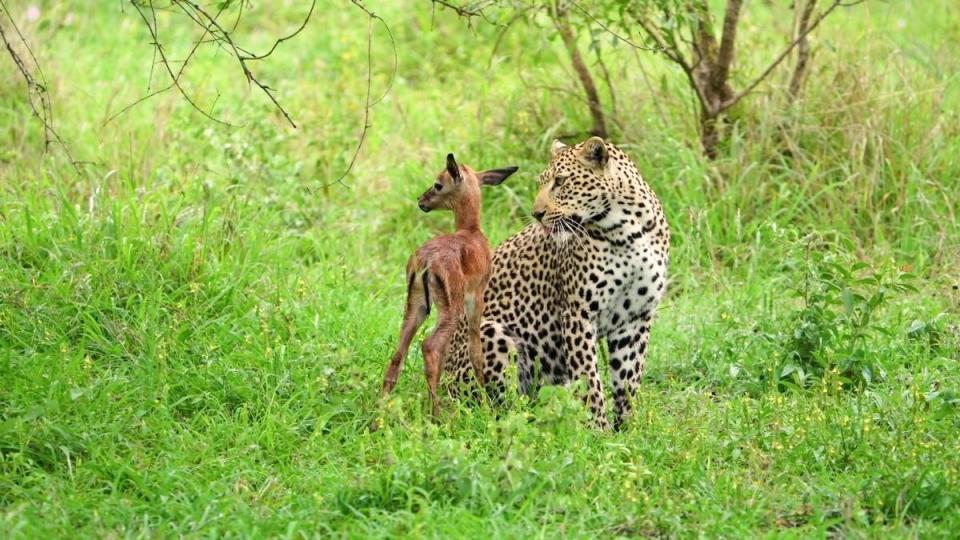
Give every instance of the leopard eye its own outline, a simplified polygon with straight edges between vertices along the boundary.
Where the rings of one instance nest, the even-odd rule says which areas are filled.
[[[554,187],[561,187],[568,177],[567,175],[559,175],[555,177],[554,182]]]
[[[434,189],[438,192],[440,192],[442,190],[443,186],[441,183],[437,182],[436,184],[435,182]]]

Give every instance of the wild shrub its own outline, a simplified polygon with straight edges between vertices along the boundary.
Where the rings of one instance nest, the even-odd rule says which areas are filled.
[[[892,335],[895,329],[888,324],[878,323],[878,315],[895,295],[909,291],[916,291],[910,274],[888,267],[875,268],[832,249],[831,245],[814,246],[810,240],[804,258],[787,262],[795,271],[790,291],[799,301],[799,307],[789,316],[790,327],[785,337],[783,358],[776,375],[780,383],[793,383],[802,387],[810,386],[812,376],[822,378],[831,371],[845,388],[862,388],[885,376],[885,370],[876,362],[879,337]]]

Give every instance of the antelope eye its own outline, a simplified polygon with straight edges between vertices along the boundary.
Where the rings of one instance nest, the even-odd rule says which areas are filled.
[[[442,184],[438,182],[439,183],[435,183],[434,188],[438,192],[442,190],[443,186]]]

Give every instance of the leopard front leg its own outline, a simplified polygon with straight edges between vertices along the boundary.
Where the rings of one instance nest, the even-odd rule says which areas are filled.
[[[643,372],[650,329],[649,318],[636,324],[627,325],[607,337],[607,341],[610,358],[609,362],[614,396],[614,430],[620,430],[631,415],[632,409],[632,401]]]
[[[564,356],[572,380],[585,379],[587,387],[582,397],[586,405],[592,413],[594,424],[602,430],[608,430],[610,425],[606,415],[606,410],[603,387],[598,369],[597,348],[597,334],[592,323],[582,318],[566,317],[563,324]]]
[[[489,321],[483,321],[481,325],[481,333],[483,357],[483,370],[486,383],[485,387],[489,398],[494,405],[502,404],[506,388],[506,382],[505,377],[510,360],[510,355],[517,350],[516,341],[510,336],[502,325]]]

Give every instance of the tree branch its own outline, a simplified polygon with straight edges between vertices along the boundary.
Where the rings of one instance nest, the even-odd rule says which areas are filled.
[[[556,27],[565,45],[570,56],[572,65],[586,94],[593,123],[593,134],[602,138],[607,138],[607,130],[603,110],[601,106],[598,93],[592,76],[580,53],[576,41],[576,37],[570,27],[565,11],[556,10],[552,15]]]
[[[572,5],[607,32],[613,36],[618,40],[638,50],[653,51],[660,51],[661,49],[657,47],[648,47],[637,44],[615,32],[606,25],[591,13],[584,8],[577,2],[573,0],[569,0]]]
[[[224,125],[231,126],[233,125],[214,116],[201,108],[189,95],[181,85],[179,79],[179,75],[175,74],[164,51],[163,46],[158,37],[158,32],[147,17],[136,0],[131,0],[131,5],[133,5],[144,22],[152,39],[152,43],[155,48],[155,53],[159,55],[161,63],[164,67],[171,78],[172,81],[170,85],[163,89],[153,93],[123,109],[125,111],[153,96],[166,91],[172,88],[176,88],[181,95],[193,108],[209,119],[215,122]],[[115,114],[108,122],[117,116]]]
[[[347,167],[341,175],[333,181],[323,185],[327,187],[335,183],[349,188],[343,181],[353,169],[365,141],[369,129],[372,125],[370,119],[372,108],[383,100],[389,92],[395,80],[398,67],[398,56],[395,39],[389,26],[385,20],[368,9],[361,0],[350,0],[353,4],[363,11],[368,17],[366,90],[363,117],[363,127],[357,144]],[[372,55],[373,27],[375,23],[382,24],[391,41],[394,57],[394,66],[386,89],[382,95],[375,100],[371,99],[373,64]]]
[[[126,106],[116,113],[110,116],[104,123],[104,125],[108,124],[117,118],[141,103],[170,90],[175,88],[185,70],[201,44],[211,42],[205,39],[210,31],[210,25],[204,25],[204,31],[198,39],[194,43],[193,47],[183,61],[176,75],[171,83],[165,87],[149,93]],[[154,60],[151,65],[150,75],[148,85],[148,90],[152,87],[153,73],[156,63],[156,59],[158,47],[154,47]],[[153,30],[155,36],[157,32],[156,25],[156,13],[152,8]],[[215,17],[219,17],[222,12],[228,4],[224,2]],[[241,0],[240,7],[240,13],[242,13],[243,3]],[[239,21],[239,15],[235,22],[234,29]],[[158,40],[154,40],[154,46]],[[216,42],[216,38],[212,41]]]
[[[762,73],[741,91],[731,98],[720,104],[719,109],[721,111],[726,110],[735,105],[742,99],[756,88],[790,53],[799,43],[803,39],[811,32],[832,12],[838,7],[849,7],[862,2],[847,2],[845,3],[840,0],[833,0],[829,7],[824,10],[821,14],[812,21],[805,31],[799,34],[774,60]]]
[[[440,6],[455,12],[461,17],[469,19],[476,16],[483,16],[483,10],[490,4],[484,5],[481,3],[478,7],[469,7],[457,5],[445,0],[431,0],[432,4]]]
[[[154,48],[154,56],[160,58],[159,62],[165,69],[170,77],[170,84],[137,100],[110,117],[105,123],[108,123],[137,105],[155,96],[175,88],[193,108],[209,119],[221,124],[232,125],[221,119],[214,117],[212,113],[201,108],[189,95],[181,84],[181,79],[190,61],[202,44],[212,43],[224,49],[237,60],[247,81],[255,85],[263,92],[291,126],[297,127],[291,116],[276,97],[275,90],[258,79],[246,62],[262,60],[273,54],[280,45],[301,33],[309,22],[316,8],[316,0],[313,0],[305,17],[294,31],[275,40],[272,46],[264,54],[255,54],[236,43],[232,34],[238,26],[244,9],[244,2],[240,1],[237,16],[229,30],[222,25],[219,20],[221,14],[232,3],[223,1],[213,16],[197,3],[191,0],[172,0],[163,8],[176,9],[203,29],[201,36],[197,39],[189,53],[178,70],[174,71],[159,36],[159,30],[157,26],[156,9],[152,0],[129,0],[131,5],[136,9],[150,34]],[[152,17],[148,18],[143,9],[149,9]]]
[[[637,15],[637,20],[641,27],[657,44],[660,49],[667,57],[681,68],[694,90],[697,98],[703,108],[709,107],[709,101],[706,97],[694,72],[693,68],[678,49],[669,45],[657,28],[642,16]]]
[[[298,127],[289,114],[276,98],[272,88],[264,84],[255,76],[246,63],[249,59],[259,59],[252,56],[245,55],[240,52],[234,42],[229,32],[222,28],[220,24],[196,3],[188,0],[172,0],[172,2],[189,16],[190,14],[185,6],[188,6],[209,23],[208,28],[214,29],[211,33],[215,36],[218,31],[219,36],[229,47],[238,61],[248,82],[253,83],[261,89],[283,115],[291,126],[295,128]],[[293,35],[300,33],[298,29]],[[313,8],[309,11],[312,15]],[[272,54],[273,49],[267,54]]]
[[[725,13],[721,40],[712,82],[715,88],[720,88],[728,79],[730,67],[733,61],[737,27],[739,22],[740,12],[742,5],[742,0],[728,0]]]
[[[806,0],[802,8],[799,12],[795,31],[795,35],[801,35],[803,36],[798,43],[797,48],[797,59],[789,85],[788,90],[790,101],[795,101],[799,94],[805,77],[810,55],[809,44],[807,37],[805,34],[817,0]],[[799,0],[798,0],[795,9],[799,9]]]
[[[40,78],[40,82],[38,82],[14,47],[4,30],[0,24],[0,39],[3,43],[9,55],[26,83],[27,91],[27,100],[33,115],[43,126],[44,134],[44,151],[48,150],[52,143],[56,142],[62,149],[77,173],[81,172],[79,162],[75,160],[68,146],[53,125],[53,111],[45,77],[35,55],[20,30],[4,2],[0,0],[0,6],[14,31],[28,53]],[[35,95],[40,102],[39,109],[34,99]]]
[[[277,39],[269,50],[265,53],[261,55],[250,55],[245,58],[245,60],[261,60],[271,55],[280,44],[291,39],[303,31],[307,24],[308,24],[316,6],[316,0],[312,0],[309,10],[307,14],[302,21],[299,27],[290,34]],[[241,10],[242,8],[242,0],[241,1]]]

